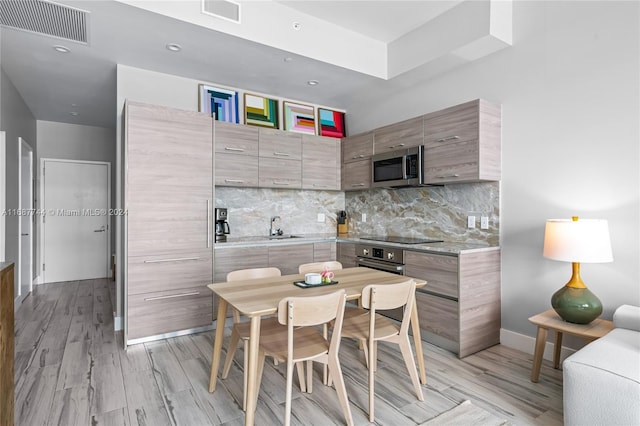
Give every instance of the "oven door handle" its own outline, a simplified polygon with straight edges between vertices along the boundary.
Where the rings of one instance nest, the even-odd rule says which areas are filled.
[[[402,275],[404,274],[404,265],[400,264],[394,264],[386,262],[374,261],[363,258],[357,258],[357,265],[360,266],[371,267],[369,268],[376,269],[386,271]]]

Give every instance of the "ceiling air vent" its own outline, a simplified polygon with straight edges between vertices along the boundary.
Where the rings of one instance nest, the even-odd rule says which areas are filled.
[[[202,12],[206,14],[227,20],[237,23],[240,23],[240,4],[226,0],[202,0]]]
[[[43,0],[1,0],[0,5],[0,24],[7,27],[30,32],[83,43],[88,43],[88,12]]]

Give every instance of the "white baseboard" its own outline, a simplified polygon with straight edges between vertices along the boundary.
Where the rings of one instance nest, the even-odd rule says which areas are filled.
[[[504,329],[500,329],[500,343],[508,347],[533,355],[535,347],[535,338],[530,336]],[[543,357],[546,360],[553,361],[554,343],[547,341],[544,352]],[[561,350],[561,360],[562,360],[577,351],[576,350],[563,346]],[[550,335],[554,335],[554,333],[549,333]]]
[[[123,330],[123,326],[122,317],[116,316],[115,317],[115,312],[114,315],[114,330],[117,331]]]

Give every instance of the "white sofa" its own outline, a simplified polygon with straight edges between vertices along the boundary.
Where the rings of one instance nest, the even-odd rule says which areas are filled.
[[[563,382],[564,424],[569,426],[606,425],[640,425],[640,306],[621,305],[613,315],[614,329],[603,337],[587,345],[563,361]]]

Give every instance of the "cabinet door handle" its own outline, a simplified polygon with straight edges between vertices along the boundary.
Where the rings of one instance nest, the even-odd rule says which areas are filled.
[[[287,153],[279,152],[274,152],[274,154],[275,156],[290,157],[291,155]]]
[[[206,248],[210,248],[210,200],[208,199],[207,198],[206,203],[207,208],[206,213],[207,230],[206,237],[207,242],[206,244]]]
[[[355,183],[357,184],[352,184],[352,187],[363,187],[366,185],[363,183]]]
[[[390,148],[394,148],[406,146],[405,145],[404,143],[400,143],[402,144],[392,145],[388,147]]]
[[[183,297],[198,295],[199,295],[199,292],[190,292],[188,293],[182,293],[173,295],[159,296],[147,298],[144,299],[144,301],[151,301],[167,299]]]
[[[225,182],[230,183],[244,183],[244,180],[236,179],[225,179]]]
[[[358,155],[356,155],[351,158],[353,159],[364,158],[364,155],[362,154]]]
[[[276,185],[290,185],[290,182],[278,181],[273,181],[273,184]]]
[[[244,152],[245,150],[246,149],[231,147],[225,147],[225,150],[229,151],[238,152]]]
[[[166,259],[150,260],[146,260],[142,263],[152,264],[150,263],[163,263],[168,262],[189,261],[196,261],[201,259],[198,257],[186,257],[184,258],[174,258]]]
[[[437,142],[445,142],[447,141],[460,139],[460,137],[456,135],[452,136],[450,136],[443,138],[437,140]]]
[[[436,177],[442,179],[445,178],[455,178],[459,177],[459,174],[453,174],[451,175],[444,175],[438,176]]]

